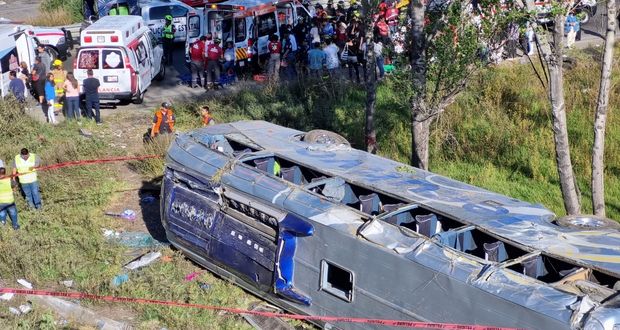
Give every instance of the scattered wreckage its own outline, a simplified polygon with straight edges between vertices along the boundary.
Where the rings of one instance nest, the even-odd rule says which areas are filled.
[[[211,126],[177,136],[167,153],[161,204],[162,221],[170,242],[206,268],[275,304],[292,312],[305,314],[473,324],[534,329],[620,329],[620,232],[616,223],[608,220],[584,217],[558,219],[546,208],[498,194],[352,148],[340,136],[319,131],[306,133],[261,121],[244,121]],[[368,324],[320,324],[328,328],[353,329],[374,327]]]

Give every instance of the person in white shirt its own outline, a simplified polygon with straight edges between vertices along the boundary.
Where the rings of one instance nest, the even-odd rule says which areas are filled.
[[[331,76],[333,75],[339,66],[339,48],[333,42],[331,38],[326,38],[326,45],[323,49],[326,55],[326,67]]]

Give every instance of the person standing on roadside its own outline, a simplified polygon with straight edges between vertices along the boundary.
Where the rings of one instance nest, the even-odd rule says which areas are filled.
[[[30,208],[40,209],[42,203],[40,194],[36,168],[40,166],[40,160],[37,155],[33,153],[29,153],[28,149],[22,148],[19,155],[16,155],[13,162],[13,176],[19,174],[18,179],[27,202]]]
[[[14,180],[10,177],[6,177],[6,169],[2,166],[0,169],[0,221],[4,226],[6,223],[7,212],[12,224],[14,231],[19,229],[17,209],[15,204],[15,200],[13,190],[16,184]]]
[[[216,88],[219,83],[220,77],[220,60],[223,59],[223,54],[222,49],[220,46],[220,39],[216,38],[213,43],[210,43],[207,47],[207,54],[206,79],[207,83],[206,88],[209,89]]]
[[[64,93],[64,83],[66,79],[67,72],[63,68],[63,64],[61,60],[58,59],[53,62],[53,68],[51,72],[54,74],[54,81],[56,98],[55,101],[55,106],[56,115],[61,109],[65,110],[63,105],[65,96]]]
[[[280,56],[282,48],[277,35],[272,34],[269,39],[270,41],[268,45],[268,50],[270,54],[268,65],[268,75],[270,80],[277,81],[279,80],[279,76],[280,64],[281,59]]]
[[[165,15],[165,22],[162,33],[164,55],[167,65],[172,65],[172,60],[174,40],[175,28],[173,24],[172,25],[173,17],[170,15]]]
[[[45,109],[44,105],[45,93],[44,86],[45,88],[45,79],[47,72],[45,69],[40,57],[37,56],[35,59],[35,63],[32,68],[31,74],[31,78],[32,84],[36,94],[40,106]]]
[[[203,86],[201,76],[204,76],[205,66],[204,68],[205,58],[204,56],[205,52],[205,45],[206,37],[201,35],[200,39],[193,43],[191,45],[189,50],[190,64],[192,76],[192,87]],[[197,77],[194,79],[194,75]],[[205,78],[205,84],[206,82],[206,76]]]
[[[14,71],[10,71],[9,76],[9,90],[14,96],[17,100],[18,102],[23,103],[25,102],[25,86],[24,82],[20,79],[17,78],[17,73]]]
[[[74,76],[73,72],[69,72],[63,85],[63,89],[65,92],[65,102],[67,106],[67,119],[77,119],[79,122],[80,116],[79,95],[79,91],[78,82]]]
[[[41,63],[43,64],[45,71],[44,75],[46,75],[50,71],[52,62],[51,57],[43,45],[37,45],[38,55],[41,59]]]
[[[157,110],[153,118],[153,123],[150,135],[152,139],[160,134],[170,134],[174,133],[174,128],[175,118],[174,114],[172,110],[172,105],[168,102],[162,102],[160,109]]]
[[[93,107],[95,111],[95,120],[98,126],[102,124],[100,116],[100,105],[98,89],[100,86],[100,81],[94,77],[93,69],[87,69],[87,77],[82,84],[83,88],[83,92],[85,96],[86,110],[86,115],[88,119],[92,119],[93,115]]]
[[[56,93],[54,83],[54,76],[51,72],[47,74],[44,91],[45,91],[45,104],[44,109],[47,109],[47,118],[49,123],[53,124],[57,124],[55,116],[55,111],[54,106],[56,97]]]

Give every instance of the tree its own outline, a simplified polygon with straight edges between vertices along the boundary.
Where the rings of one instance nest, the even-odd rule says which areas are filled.
[[[604,156],[605,134],[606,122],[611,81],[611,76],[613,60],[613,52],[615,40],[616,16],[616,5],[615,0],[607,0],[607,28],[606,32],[604,53],[601,74],[600,86],[594,124],[594,139],[592,151],[592,198],[593,214],[604,217],[605,213],[604,182]]]
[[[581,207],[571,159],[566,116],[563,73],[564,23],[571,4],[566,2],[554,2],[552,12],[553,23],[550,39],[547,32],[537,28],[536,37],[539,42],[539,50],[549,73],[547,82],[548,96],[551,106],[556,162],[565,209],[568,215],[579,214]],[[525,7],[530,13],[535,11],[533,0],[527,0]],[[536,28],[536,19],[534,15],[530,23]]]
[[[367,70],[371,73],[365,79],[366,98],[365,107],[365,138],[366,150],[373,154],[377,152],[376,131],[374,122],[375,116],[376,95],[377,85],[377,78],[375,72],[376,60],[375,62],[373,33],[375,22],[373,18],[377,12],[379,2],[376,0],[363,0],[362,6],[364,33],[364,38],[366,47],[367,59]]]
[[[428,169],[430,128],[433,120],[443,112],[453,102],[475,72],[487,63],[485,53],[496,49],[500,44],[512,12],[500,10],[500,0],[490,0],[478,8],[471,8],[471,1],[459,0],[451,0],[440,2],[419,0],[413,0],[409,3],[412,23],[411,30],[410,58],[413,93],[410,106],[411,112],[412,153],[411,160],[412,165],[424,169]]]

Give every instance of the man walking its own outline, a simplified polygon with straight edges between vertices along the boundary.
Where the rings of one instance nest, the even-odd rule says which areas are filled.
[[[94,77],[93,69],[87,69],[87,78],[83,82],[83,91],[85,96],[86,106],[86,114],[87,118],[92,119],[93,114],[92,113],[93,107],[95,110],[95,119],[98,126],[102,124],[100,117],[100,105],[98,89],[100,85],[100,81]]]
[[[15,181],[10,178],[6,176],[6,170],[4,167],[0,167],[0,221],[4,226],[6,223],[7,212],[11,220],[13,229],[18,231],[19,227],[17,213],[13,191],[15,185]]]
[[[172,15],[165,15],[165,24],[163,28],[162,34],[163,44],[164,55],[167,65],[172,65],[172,56],[174,41],[175,28],[172,23],[173,19]]]
[[[40,160],[36,154],[30,154],[27,148],[22,148],[19,155],[15,156],[13,164],[13,175],[19,174],[19,181],[29,207],[37,209],[41,209],[41,199],[36,169],[36,167],[40,166]]]

